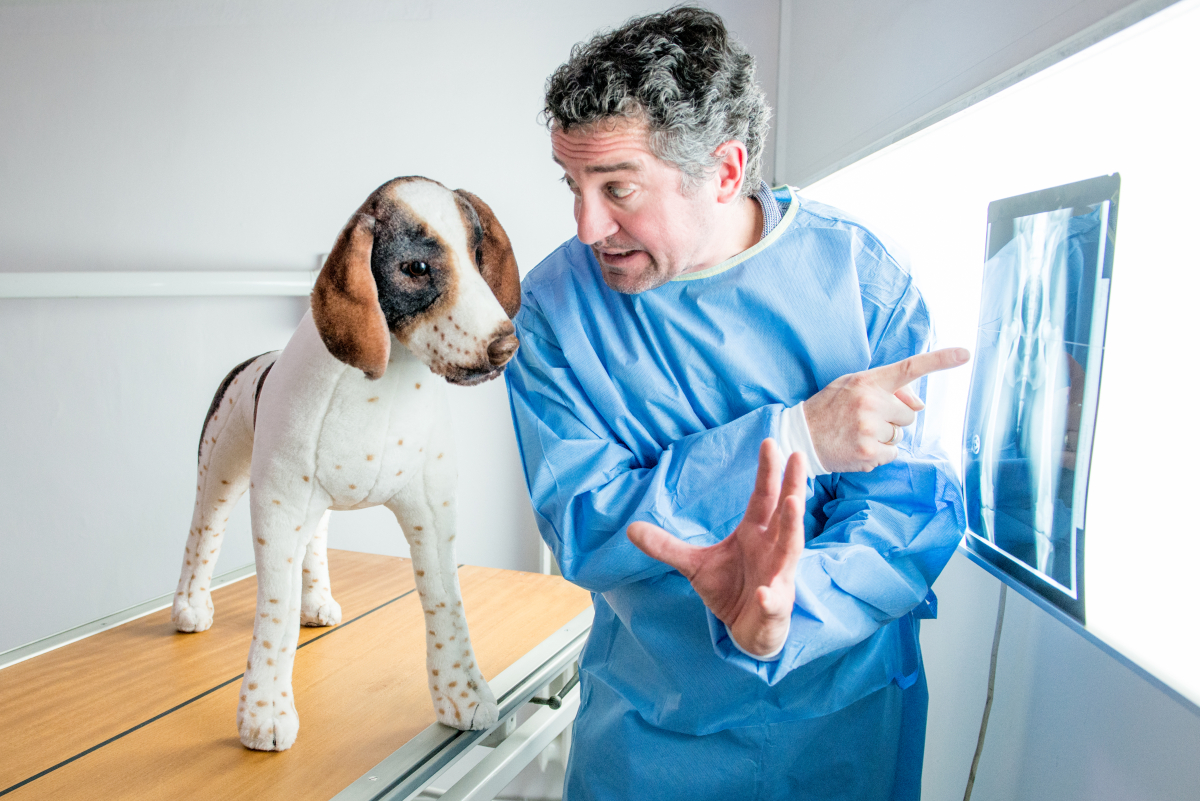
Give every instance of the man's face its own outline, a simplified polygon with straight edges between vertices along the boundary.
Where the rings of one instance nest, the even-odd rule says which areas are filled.
[[[634,294],[658,287],[683,273],[708,267],[722,260],[714,257],[710,221],[716,209],[715,189],[707,183],[686,194],[681,190],[682,171],[657,157],[650,152],[646,124],[621,120],[571,132],[552,131],[553,158],[565,171],[564,179],[575,196],[574,211],[579,239],[593,250],[607,285],[618,292]]]

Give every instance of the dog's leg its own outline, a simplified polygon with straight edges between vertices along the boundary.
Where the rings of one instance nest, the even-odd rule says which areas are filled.
[[[199,456],[196,503],[172,611],[172,621],[179,632],[199,632],[212,626],[214,609],[210,594],[211,582],[230,513],[249,485],[253,435],[252,407],[244,408],[253,402],[253,380],[248,377],[235,384],[230,384],[218,400],[212,416],[206,421]]]
[[[328,524],[332,511],[326,511],[319,522],[306,550],[302,570],[303,582],[300,620],[302,625],[315,627],[334,626],[340,624],[342,615],[341,606],[332,598],[327,555]]]
[[[298,733],[299,723],[292,692],[292,674],[299,633],[302,584],[302,566],[307,544],[324,516],[325,508],[297,509],[272,496],[272,489],[255,486],[251,492],[258,588],[254,632],[239,696],[237,721],[240,739],[246,747],[258,750],[285,750],[293,744]]]
[[[388,503],[401,525],[410,547],[417,590],[421,598],[426,622],[427,671],[432,700],[439,722],[461,730],[485,729],[497,722],[498,708],[494,696],[479,670],[470,640],[460,592],[454,549],[456,514],[454,494],[456,473],[448,444],[445,449],[427,446],[429,453],[443,452],[445,456],[428,459],[422,478],[414,481]]]

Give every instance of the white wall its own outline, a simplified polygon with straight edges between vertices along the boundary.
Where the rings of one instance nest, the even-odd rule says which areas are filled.
[[[1185,706],[1011,589],[1007,595],[991,715],[972,797],[976,801],[1193,801],[1200,796],[1200,714],[1194,707]],[[963,798],[983,712],[1000,583],[960,552],[955,556],[934,587],[939,597],[939,619],[922,624],[922,643],[931,693],[924,780],[923,801],[959,801]]]
[[[497,4],[479,0],[139,1],[65,0],[0,3],[0,271],[310,269],[329,247],[343,222],[373,188],[396,175],[423,174],[477,193],[492,205],[513,240],[519,264],[526,271],[573,232],[570,197],[549,157],[548,136],[537,120],[545,77],[568,56],[570,45],[635,14],[663,8],[667,2],[552,0]],[[180,298],[165,299],[0,300],[0,496],[7,512],[0,542],[0,652],[173,590],[193,501],[196,438],[212,393],[227,369],[248,356],[283,346],[303,311],[304,301],[284,298]],[[460,561],[536,570],[539,549],[500,381],[452,392],[460,456]],[[779,0],[711,2],[759,59],[761,81],[774,101]],[[407,549],[388,511],[376,509],[334,516],[332,546],[404,554]],[[252,561],[245,509],[238,507],[218,573]]]
[[[776,180],[804,187],[853,154],[1111,14],[1134,4],[1133,0],[843,0],[784,0],[789,6],[790,25],[784,36],[789,66],[785,95],[780,104],[784,142]]]

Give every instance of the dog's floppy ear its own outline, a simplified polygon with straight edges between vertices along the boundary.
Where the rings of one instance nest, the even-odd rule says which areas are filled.
[[[335,358],[363,371],[370,379],[378,379],[385,373],[390,353],[390,333],[378,299],[377,290],[371,267],[375,218],[360,211],[354,215],[341,232],[323,267],[312,292],[311,301],[314,322],[326,347]]]
[[[477,214],[483,231],[482,256],[480,267],[482,275],[510,319],[516,315],[520,307],[520,279],[510,240],[489,206],[474,194],[459,188],[456,193],[470,204]]]

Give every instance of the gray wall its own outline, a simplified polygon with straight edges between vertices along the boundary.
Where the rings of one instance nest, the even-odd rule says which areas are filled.
[[[1129,0],[842,0],[833,3],[814,0],[783,0],[788,24],[781,37],[787,69],[779,109],[781,143],[775,180],[801,186],[811,183],[846,158],[1125,7],[1137,5]]]
[[[0,10],[0,271],[311,269],[352,211],[375,186],[396,175],[423,174],[479,194],[492,205],[513,241],[523,271],[574,233],[570,195],[549,157],[549,137],[537,121],[544,79],[582,38],[667,2],[550,0],[498,4],[475,0],[247,0],[57,0],[49,3],[4,1]],[[286,298],[0,299],[0,498],[6,511],[0,542],[0,652],[174,591],[193,502],[196,441],[212,393],[228,369],[248,356],[283,346],[304,309],[304,301]],[[540,547],[524,486],[502,381],[451,392],[460,462],[460,561],[535,571]],[[761,80],[774,103],[778,0],[711,3],[759,58]],[[408,551],[389,512],[378,508],[333,516],[331,546],[404,555]],[[235,514],[217,573],[252,562],[244,503]]]

